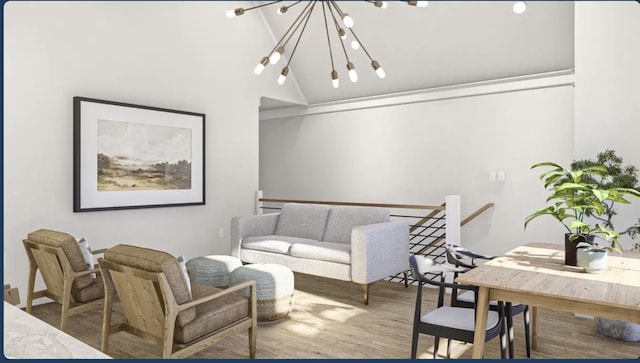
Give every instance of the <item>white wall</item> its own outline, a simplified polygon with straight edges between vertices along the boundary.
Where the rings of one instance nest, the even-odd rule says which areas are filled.
[[[23,302],[26,296],[27,260],[21,241],[31,231],[42,228],[64,231],[76,236],[85,236],[94,249],[127,243],[156,248],[189,258],[206,254],[229,253],[228,230],[231,216],[251,214],[254,209],[254,194],[258,187],[258,100],[263,96],[304,103],[291,82],[284,86],[274,85],[275,73],[256,77],[252,71],[256,63],[273,45],[256,13],[247,13],[242,18],[226,19],[225,10],[243,5],[232,2],[9,2],[4,5],[4,241],[4,281],[20,288]],[[206,205],[198,206],[76,213],[72,212],[73,174],[72,99],[74,95],[202,113],[206,113]],[[224,237],[218,237],[218,227],[224,227]]]
[[[562,229],[555,221],[542,218],[532,223],[525,233],[523,226],[524,217],[545,205],[546,194],[537,172],[528,169],[538,161],[554,161],[569,163],[573,155],[574,87],[564,86],[416,103],[292,117],[262,119],[260,125],[260,185],[265,197],[299,199],[440,205],[448,193],[461,195],[462,219],[488,202],[495,202],[495,207],[462,229],[462,245],[491,254],[502,253],[527,241],[561,241]],[[489,170],[502,170],[506,172],[506,182],[489,182]],[[379,103],[384,104],[389,100],[381,99]]]
[[[575,134],[576,158],[595,158],[598,153],[608,148],[616,150],[617,154],[623,158],[625,164],[630,164],[640,168],[640,142],[637,136],[640,131],[640,44],[638,37],[640,30],[640,4],[634,1],[607,1],[603,2],[575,2],[575,81],[576,85],[575,100],[576,129]],[[620,214],[614,218],[614,226],[618,229],[623,229],[637,221],[640,216],[640,201],[634,199],[630,206],[622,205],[616,208]],[[631,242],[630,238],[622,238],[623,245],[630,246]]]

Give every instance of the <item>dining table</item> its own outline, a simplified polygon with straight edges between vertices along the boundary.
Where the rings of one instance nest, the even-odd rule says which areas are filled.
[[[455,282],[478,286],[478,297],[472,358],[483,358],[487,319],[490,301],[502,301],[529,305],[531,310],[532,348],[537,350],[538,308],[548,309],[632,322],[640,323],[640,252],[636,251],[613,252],[607,255],[607,268],[597,273],[586,273],[581,267],[566,265],[564,261],[564,244],[533,242],[518,247],[508,252],[458,276]]]

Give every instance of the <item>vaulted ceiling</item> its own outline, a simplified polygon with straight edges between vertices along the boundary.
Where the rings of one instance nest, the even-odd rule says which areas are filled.
[[[350,82],[347,75],[346,60],[334,29],[330,30],[335,67],[340,76],[340,88],[334,89],[331,84],[331,66],[321,2],[317,4],[291,61],[288,81],[297,82],[308,103],[312,104],[386,94],[509,77],[570,69],[574,67],[574,3],[570,1],[529,1],[526,13],[518,15],[512,11],[513,1],[431,1],[426,8],[414,7],[400,1],[390,1],[384,10],[364,1],[338,1],[339,6],[356,21],[353,29],[371,56],[379,62],[386,72],[385,79],[379,79],[371,67],[371,62],[362,49],[354,50],[349,45],[353,37],[349,34],[345,44],[349,57],[356,67],[359,78],[357,83]],[[275,13],[278,6],[289,5],[294,1],[285,1],[260,9],[268,31],[273,33],[274,45],[283,35],[304,6],[304,1],[282,15]],[[272,77],[274,83],[293,49],[297,36],[294,36],[286,48],[285,57],[275,66],[269,65],[261,77]],[[261,109],[281,107],[282,103],[266,100]],[[266,55],[272,49],[262,49],[260,54]]]

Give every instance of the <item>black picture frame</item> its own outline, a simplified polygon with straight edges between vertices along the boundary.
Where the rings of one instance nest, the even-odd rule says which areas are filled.
[[[118,102],[77,96],[73,98],[73,212],[81,212],[145,208],[205,205],[205,114]]]

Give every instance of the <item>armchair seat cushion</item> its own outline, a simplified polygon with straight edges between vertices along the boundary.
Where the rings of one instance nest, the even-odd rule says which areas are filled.
[[[313,260],[317,260],[349,264],[351,263],[351,245],[343,243],[324,242],[316,241],[309,241],[311,242],[293,244],[290,249],[290,255],[296,257],[305,258]]]
[[[91,279],[94,281],[90,284],[81,289],[77,289],[74,287],[72,287],[71,294],[75,302],[84,303],[99,299],[104,297],[104,286],[102,278],[99,277],[95,279]]]
[[[232,293],[196,306],[196,318],[184,326],[176,326],[174,336],[174,342],[181,344],[186,344],[194,340],[210,334],[233,323],[245,318],[249,317],[249,299],[237,293]],[[222,291],[222,289],[205,285],[198,285],[194,284],[192,287],[192,292],[194,300]]]

